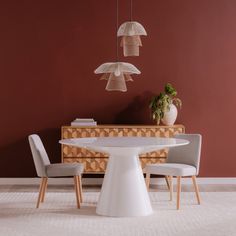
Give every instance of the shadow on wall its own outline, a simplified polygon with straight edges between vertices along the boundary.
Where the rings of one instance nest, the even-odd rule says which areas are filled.
[[[153,124],[149,107],[149,103],[151,99],[154,94],[153,93],[149,91],[145,91],[143,94],[136,96],[129,105],[115,116],[114,123],[117,124]]]
[[[1,168],[0,177],[33,177],[37,176],[36,173],[31,152],[28,141],[28,136],[19,140],[6,146],[0,148],[0,164]],[[47,152],[50,160],[52,163],[61,162],[60,148],[60,144],[58,142],[60,138],[60,129],[46,129],[48,130],[41,131],[37,133],[41,138]]]

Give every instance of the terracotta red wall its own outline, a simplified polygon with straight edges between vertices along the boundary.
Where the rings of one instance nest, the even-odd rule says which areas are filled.
[[[93,117],[101,124],[113,123],[152,124],[148,108],[148,101],[153,93],[160,93],[165,83],[170,82],[176,87],[183,102],[183,107],[177,120],[186,126],[187,132],[203,134],[203,145],[200,176],[219,177],[236,177],[235,139],[236,129],[236,95],[235,91],[236,81],[236,0],[164,0],[134,1],[134,17],[144,25],[148,33],[148,37],[144,38],[140,58],[125,58],[121,56],[121,60],[131,62],[143,72],[140,76],[134,76],[135,83],[128,83],[128,93],[109,93],[104,90],[105,82],[99,81],[99,77],[93,74],[94,69],[101,63],[114,60],[115,56],[115,0],[97,1],[90,0],[82,1],[16,1],[1,1],[0,6],[0,102],[1,106],[0,119],[1,130],[0,141],[0,177],[21,177],[36,176],[26,136],[34,132],[40,134],[53,162],[60,162],[60,146],[58,142],[60,135],[60,126],[68,123],[76,117]],[[129,8],[127,1],[120,0],[120,21],[128,20]]]

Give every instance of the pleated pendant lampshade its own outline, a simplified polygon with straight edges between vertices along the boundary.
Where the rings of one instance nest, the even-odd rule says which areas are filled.
[[[123,53],[125,57],[128,56],[139,56],[139,47],[142,46],[141,37],[141,36],[145,36],[147,35],[146,31],[142,25],[138,22],[132,20],[133,16],[132,9],[133,7],[132,0],[130,0],[130,21],[124,22],[126,23],[121,24],[117,32],[117,37],[122,37],[121,42],[121,47],[123,47]]]
[[[109,63],[105,63],[101,65],[95,70],[95,74],[99,74],[103,73],[101,80],[107,80],[107,84],[105,89],[108,91],[119,91],[126,92],[127,90],[126,82],[129,81],[133,81],[131,74],[140,74],[141,72],[133,65],[129,63],[121,62],[113,62]]]
[[[123,48],[123,52],[124,56],[139,56],[139,47],[142,46],[141,37],[139,36],[146,36],[147,34],[144,28],[140,23],[136,22],[124,22],[119,28],[117,34],[118,37],[122,37],[121,41],[121,45]]]

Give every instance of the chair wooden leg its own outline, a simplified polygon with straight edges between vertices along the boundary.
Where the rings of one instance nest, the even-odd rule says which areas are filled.
[[[42,196],[44,185],[45,180],[43,180],[47,177],[42,177],[41,180],[39,191],[38,198],[36,206],[36,208],[39,208],[40,202],[41,202]]]
[[[168,176],[165,176],[165,180],[168,188],[170,191],[170,186],[168,178]]]
[[[42,193],[41,202],[44,202],[45,194],[45,193],[47,189],[48,178],[46,176],[44,180],[43,191],[42,189],[43,192]]]
[[[78,176],[74,176],[74,181],[75,189],[77,204],[77,208],[80,208],[80,198],[79,189],[79,185]]]
[[[192,179],[195,191],[197,199],[198,204],[200,205],[200,198],[198,186],[196,182],[196,176],[192,176]]]
[[[146,173],[146,186],[148,191],[149,191],[150,181],[150,173]]]
[[[177,210],[181,209],[180,208],[180,200],[181,186],[181,176],[177,176]]]
[[[170,189],[169,187],[170,191],[170,201],[172,201],[173,197],[173,177],[171,176],[169,176],[169,181]]]
[[[82,183],[81,176],[82,175],[78,176],[79,184],[79,189],[80,199],[80,203],[84,202],[83,201],[82,192]]]

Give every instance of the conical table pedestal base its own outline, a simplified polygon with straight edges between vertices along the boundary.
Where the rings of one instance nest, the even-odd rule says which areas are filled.
[[[109,160],[104,179],[97,207],[96,213],[104,216],[123,217],[145,216],[152,213],[152,209],[148,193],[146,187],[138,155],[110,155]]]

